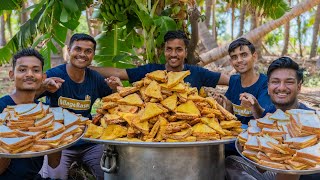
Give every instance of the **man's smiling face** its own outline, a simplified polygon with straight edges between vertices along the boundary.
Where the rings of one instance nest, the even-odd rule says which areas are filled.
[[[281,69],[277,69],[272,72],[269,79],[268,86],[268,91],[271,99],[273,103],[277,106],[286,106],[288,107],[294,104],[297,100],[297,96],[301,89],[301,83],[303,82],[298,82],[297,78],[296,71],[292,69],[282,68]]]
[[[184,63],[184,61],[187,55],[187,52],[185,44],[183,40],[181,39],[171,39],[173,40],[168,40],[165,44],[165,56],[168,67],[173,69],[177,69],[182,68],[179,70],[182,70]]]
[[[70,62],[74,68],[75,67],[81,69],[83,69],[89,66],[91,63],[93,59],[95,53],[94,50],[94,45],[91,41],[87,40],[77,40],[79,41],[74,41],[71,47],[69,48]]]

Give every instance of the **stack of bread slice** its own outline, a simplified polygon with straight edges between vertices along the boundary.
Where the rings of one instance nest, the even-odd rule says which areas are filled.
[[[0,114],[0,118],[2,118],[2,122],[0,125],[0,152],[13,154],[17,153],[42,151],[59,147],[75,141],[83,133],[85,125],[89,119],[72,113],[65,109],[59,108],[50,109],[48,105],[43,105],[40,101],[38,104],[33,103],[31,104],[22,104],[14,106],[9,106]]]
[[[320,122],[318,114],[314,111],[297,109],[292,109],[284,112],[279,109],[274,113],[268,114],[262,118],[254,120],[250,120],[248,124],[249,125],[248,130],[238,135],[239,143],[243,146],[243,150],[242,154],[248,158],[262,165],[278,169],[289,170],[293,170],[320,169],[320,143],[319,139],[320,135]]]
[[[89,125],[85,137],[107,140],[139,141],[158,142],[198,141],[216,140],[236,138],[239,133],[242,132],[241,123],[236,117],[221,106],[211,97],[203,97],[199,96],[197,88],[191,87],[186,83],[184,83],[184,78],[190,74],[190,71],[172,72],[158,70],[147,74],[145,78],[134,83],[132,87],[119,87],[117,92],[103,98],[102,106],[97,110],[98,114],[94,120],[100,121],[100,126],[93,124]]]

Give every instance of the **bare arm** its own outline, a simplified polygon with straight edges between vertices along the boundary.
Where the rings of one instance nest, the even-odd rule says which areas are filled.
[[[61,155],[61,151],[54,153],[48,155],[48,165],[52,168],[56,168],[60,163]]]
[[[0,175],[4,173],[9,166],[11,161],[11,159],[5,158],[0,158]]]
[[[90,66],[89,68],[96,71],[100,74],[106,78],[108,78],[112,76],[114,76],[118,77],[122,80],[127,80],[129,79],[128,75],[126,71],[126,69],[115,68],[111,67],[102,67]]]
[[[229,85],[230,76],[229,76],[225,74],[221,73],[220,78],[218,82],[218,85]]]

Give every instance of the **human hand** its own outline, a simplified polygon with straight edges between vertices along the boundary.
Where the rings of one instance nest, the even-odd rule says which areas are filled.
[[[120,78],[113,76],[110,77],[105,79],[105,81],[111,89],[115,92],[117,91],[117,87],[119,86],[123,86],[121,81]]]
[[[245,107],[246,108],[251,108],[255,105],[257,104],[257,100],[252,94],[248,93],[241,93],[239,97],[239,99],[241,102],[241,106]]]
[[[62,84],[64,81],[64,80],[58,77],[49,77],[51,78],[47,78],[43,81],[42,85],[45,89],[45,90],[50,92],[53,93],[57,91],[57,90],[61,88]]]
[[[212,94],[212,96],[217,102],[219,104],[225,108],[229,105],[230,105],[231,102],[227,99],[227,97],[222,94],[215,92]]]

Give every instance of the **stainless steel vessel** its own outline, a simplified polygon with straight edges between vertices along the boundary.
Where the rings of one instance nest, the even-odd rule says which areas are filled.
[[[224,179],[224,144],[234,142],[235,138],[230,140],[211,141],[201,142],[161,143],[133,142],[107,141],[103,140],[93,140],[93,142],[105,144],[105,151],[101,160],[101,167],[105,172],[104,176],[106,180],[141,180],[145,179],[150,180],[154,179],[161,180],[174,180],[178,179],[189,180]]]

